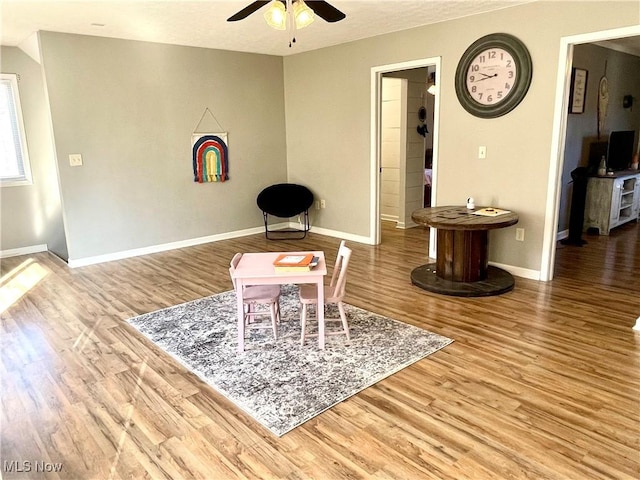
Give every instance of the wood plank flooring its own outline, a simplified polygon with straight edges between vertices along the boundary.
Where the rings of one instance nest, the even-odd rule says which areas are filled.
[[[94,479],[144,478],[263,479],[640,479],[640,333],[631,329],[640,313],[640,225],[635,223],[613,230],[610,237],[587,236],[585,247],[558,246],[556,279],[546,283],[517,278],[514,291],[497,297],[463,298],[439,296],[410,285],[410,270],[427,261],[427,230],[420,228],[402,231],[385,224],[382,244],[375,247],[348,242],[353,251],[347,288],[347,302],[455,339],[455,343],[365,390],[278,439],[127,325],[129,317],[231,289],[227,265],[234,252],[321,249],[333,259],[340,240],[311,233],[304,241],[268,241],[259,235],[75,269],[46,253],[4,259],[1,263],[3,312],[1,316],[1,478]]]

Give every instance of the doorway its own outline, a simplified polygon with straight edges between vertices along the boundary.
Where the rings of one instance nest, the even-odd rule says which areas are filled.
[[[549,177],[549,186],[547,207],[544,232],[540,279],[546,281],[553,280],[556,246],[560,211],[561,183],[567,132],[567,109],[570,87],[570,82],[574,49],[575,45],[639,36],[640,32],[640,26],[635,26],[617,29],[565,37],[561,39],[556,90],[555,108]]]
[[[371,68],[371,143],[371,164],[370,183],[371,187],[370,206],[370,243],[376,245],[381,243],[382,166],[383,134],[382,118],[383,104],[382,89],[383,77],[407,78],[422,75],[423,95],[427,95],[426,88],[432,86],[431,90],[432,124],[426,127],[431,137],[430,156],[432,160],[430,195],[429,203],[433,204],[437,186],[437,148],[439,109],[438,93],[439,85],[440,57],[425,59],[375,67]],[[421,139],[416,146],[409,145],[409,153],[414,155],[418,151],[419,167],[416,171],[415,161],[408,169],[406,164],[398,166],[399,186],[400,192],[405,192],[405,198],[401,199],[398,193],[398,204],[405,212],[398,212],[399,221],[404,222],[403,228],[411,225],[405,220],[410,217],[412,211],[423,206],[425,146]],[[407,120],[406,129],[416,131],[421,125],[418,115],[418,104],[412,109],[407,109],[406,116]],[[435,238],[430,243],[430,255],[436,255],[431,246],[435,247]],[[407,198],[406,192],[412,190]],[[419,101],[427,100],[424,96]],[[403,187],[399,184],[404,181]],[[427,83],[431,80],[431,86]]]
[[[381,142],[380,148],[381,162],[381,191],[380,202],[381,220],[393,223],[397,229],[412,228],[416,226],[411,217],[412,212],[430,204],[431,197],[430,182],[431,177],[433,138],[434,97],[429,90],[435,83],[434,67],[424,67],[387,73],[382,75]]]
[[[403,228],[406,206],[405,184],[406,180],[407,150],[407,138],[408,80],[404,78],[399,78],[383,75],[382,82],[381,117],[380,168],[380,210],[381,220],[394,223],[396,227]]]

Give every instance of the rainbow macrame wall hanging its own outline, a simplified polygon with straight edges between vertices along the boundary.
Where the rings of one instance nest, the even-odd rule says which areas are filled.
[[[194,178],[194,182],[202,183],[215,182],[224,182],[229,179],[228,170],[228,144],[227,133],[205,133],[225,130],[224,129],[207,106],[204,111],[192,134],[192,158]],[[217,126],[209,125],[208,127],[202,124],[208,114]]]
[[[228,158],[227,133],[217,133],[215,134],[194,134],[192,152],[193,161],[194,181],[199,183],[214,182],[222,182],[229,180],[228,169]]]

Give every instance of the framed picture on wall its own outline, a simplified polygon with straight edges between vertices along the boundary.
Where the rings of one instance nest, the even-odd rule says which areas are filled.
[[[588,74],[588,70],[577,68],[572,68],[571,82],[570,86],[569,113],[574,114],[579,114],[584,113]]]

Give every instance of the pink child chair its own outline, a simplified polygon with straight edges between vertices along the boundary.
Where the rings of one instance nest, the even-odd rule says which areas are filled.
[[[325,287],[325,305],[330,304],[336,304],[338,308],[340,316],[339,318],[325,318],[325,322],[340,321],[343,329],[339,330],[329,331],[325,330],[325,335],[345,334],[347,339],[350,340],[349,328],[344,308],[343,300],[345,295],[347,272],[350,257],[352,250],[345,246],[343,241],[340,246],[330,284]],[[304,345],[306,337],[316,336],[319,334],[306,334],[306,325],[309,305],[316,305],[316,309],[318,302],[316,285],[301,285],[299,291],[300,301],[302,305],[301,316],[301,344]]]
[[[280,320],[280,307],[279,303],[280,295],[280,285],[257,285],[253,286],[244,286],[243,291],[244,315],[245,325],[250,328],[272,328],[274,335],[274,339],[277,339],[277,324]],[[229,270],[232,280],[234,288],[237,293],[237,286],[233,274],[239,262],[242,257],[242,253],[237,253],[231,261]],[[271,319],[270,324],[255,321],[257,317],[264,317],[268,315]],[[255,307],[260,304],[265,304],[269,306],[269,311],[257,311]]]

